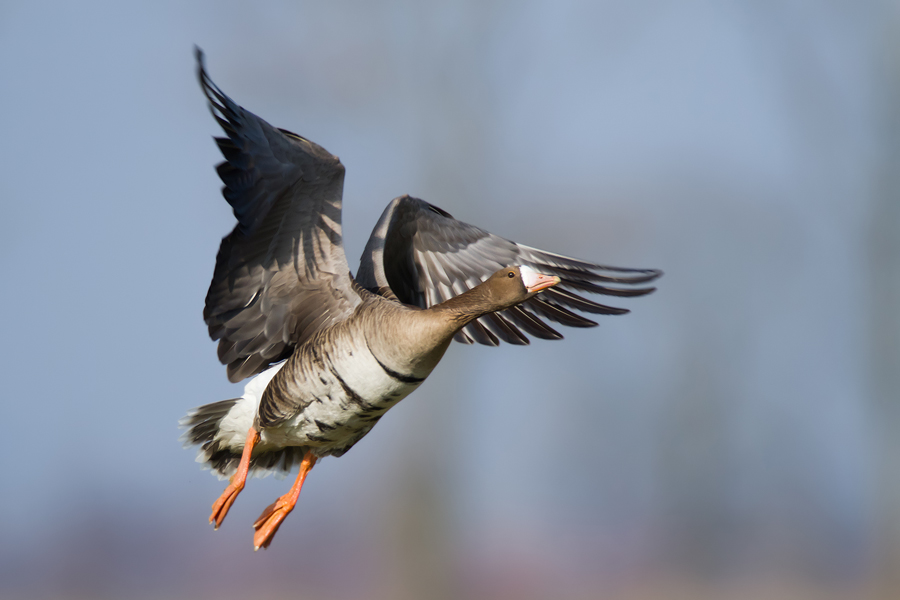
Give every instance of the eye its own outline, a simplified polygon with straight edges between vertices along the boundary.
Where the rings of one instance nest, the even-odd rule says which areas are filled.
[[[512,271],[508,272],[508,278],[513,278],[515,277],[515,273]]]

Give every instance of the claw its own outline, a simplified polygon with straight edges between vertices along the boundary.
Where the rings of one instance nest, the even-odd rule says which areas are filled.
[[[209,522],[214,524],[214,529],[218,529],[239,494],[243,490],[249,470],[250,460],[253,448],[260,439],[260,435],[252,426],[248,432],[241,458],[237,471],[231,478],[229,484],[220,496],[213,504]]]
[[[299,472],[296,480],[288,493],[280,497],[265,509],[253,525],[255,530],[254,539],[254,551],[268,547],[281,524],[286,517],[293,509],[297,501],[304,482],[307,475],[314,465],[317,458],[311,451],[307,451],[302,459]]]
[[[254,551],[268,547],[281,524],[288,514],[293,510],[294,504],[290,504],[290,494],[281,497],[264,510],[253,526],[256,531],[254,535]]]
[[[235,485],[233,477],[231,482],[221,495],[212,506],[212,512],[208,522],[214,523],[214,529],[218,529],[238,495],[244,487],[243,481],[239,485]]]

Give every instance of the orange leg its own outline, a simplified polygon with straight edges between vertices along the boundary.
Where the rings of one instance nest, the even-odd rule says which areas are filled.
[[[272,504],[266,508],[254,524],[254,550],[268,547],[283,520],[293,509],[297,501],[304,482],[307,475],[316,462],[317,458],[311,451],[307,451],[301,461],[299,474],[289,492],[279,498]]]
[[[221,495],[212,506],[212,513],[208,522],[215,524],[215,530],[220,526],[239,493],[243,490],[249,470],[252,450],[260,439],[260,434],[251,426],[247,436],[238,468],[236,472],[230,479],[230,483]]]

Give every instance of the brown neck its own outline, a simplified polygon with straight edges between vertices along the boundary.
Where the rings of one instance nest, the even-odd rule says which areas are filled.
[[[477,318],[501,308],[491,301],[489,289],[484,283],[470,290],[434,306],[429,310],[453,321],[457,328],[460,328]]]
[[[374,354],[392,365],[399,365],[403,367],[400,372],[412,372],[423,378],[437,363],[458,331],[473,320],[497,308],[488,302],[489,293],[479,286],[458,296],[424,310],[379,298],[370,305],[374,307],[366,316],[374,321],[367,329],[367,343]],[[386,312],[390,318],[384,318]]]

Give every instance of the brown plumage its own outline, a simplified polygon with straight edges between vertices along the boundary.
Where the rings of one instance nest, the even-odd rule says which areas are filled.
[[[213,114],[228,137],[215,139],[226,160],[217,169],[238,223],[221,244],[203,315],[232,382],[252,376],[241,398],[200,406],[183,419],[186,443],[200,445],[199,460],[231,482],[214,505],[210,519],[218,528],[251,472],[288,472],[298,462],[301,470],[290,492],[270,506],[255,524],[254,547],[267,547],[285,516],[292,510],[308,472],[320,457],[342,455],[366,434],[388,409],[417,388],[437,365],[451,341],[528,344],[528,335],[546,339],[562,338],[545,320],[581,328],[597,324],[576,313],[623,314],[629,311],[597,303],[581,295],[641,296],[655,289],[628,287],[651,281],[661,274],[655,270],[606,267],[518,244],[459,221],[438,207],[404,195],[387,206],[367,243],[356,279],[351,276],[342,245],[341,202],[344,169],[337,157],[305,138],[273,126],[234,103],[209,80],[198,48],[198,75]]]

